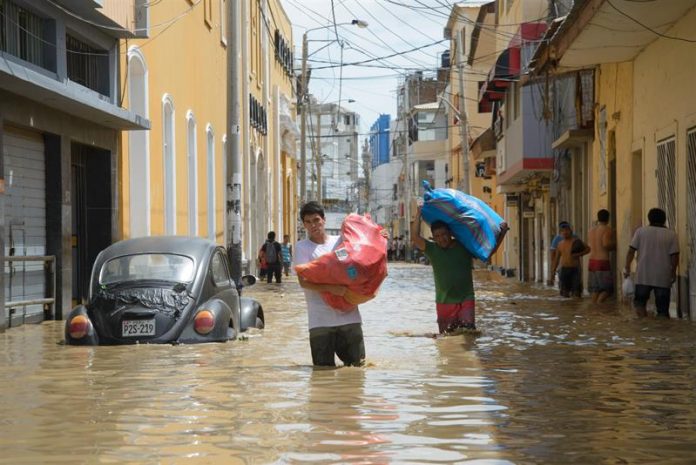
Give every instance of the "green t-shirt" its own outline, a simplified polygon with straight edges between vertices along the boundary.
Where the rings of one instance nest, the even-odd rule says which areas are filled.
[[[433,268],[436,291],[436,303],[458,303],[475,298],[474,293],[472,271],[472,255],[456,241],[452,248],[444,249],[433,242],[426,240],[425,254],[431,262]]]

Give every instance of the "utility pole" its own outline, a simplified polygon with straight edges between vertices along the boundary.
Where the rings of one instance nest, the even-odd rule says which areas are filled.
[[[322,151],[321,136],[322,114],[321,107],[319,107],[317,126],[316,133],[316,143],[314,151],[313,149],[317,173],[316,176],[317,183],[316,198],[317,202],[322,203],[323,192],[322,191]]]
[[[303,33],[302,48],[302,60],[301,83],[301,88],[299,97],[301,114],[301,158],[300,162],[301,166],[300,179],[300,202],[302,206],[307,200],[307,195],[306,176],[307,172],[306,157],[306,125],[308,98],[307,88],[308,84],[307,67],[308,49],[307,32]]]
[[[468,122],[465,99],[464,88],[464,39],[463,41],[464,28],[461,28],[457,34],[457,63],[459,87],[459,117],[461,144],[463,167],[463,179],[460,188],[466,194],[470,194],[470,169],[468,131]]]
[[[230,0],[228,3],[230,11],[227,12],[227,58],[228,62],[227,73],[227,133],[226,206],[228,249],[230,264],[231,276],[238,285],[241,281],[242,269],[242,261],[241,230],[242,226],[241,213],[241,185],[242,165],[239,147],[241,127],[240,119],[239,84],[239,69],[241,46],[241,38],[240,29],[237,25],[240,15],[239,10],[240,0]]]

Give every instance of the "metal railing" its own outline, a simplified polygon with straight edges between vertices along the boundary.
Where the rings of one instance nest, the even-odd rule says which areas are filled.
[[[50,297],[6,301],[4,305],[8,312],[8,328],[12,326],[13,317],[17,308],[24,308],[23,319],[23,324],[26,317],[26,307],[33,305],[43,305],[44,313],[44,320],[52,320],[55,316],[56,286],[56,270],[55,268],[56,260],[55,256],[7,256],[3,259],[8,263],[19,262],[44,262],[45,284],[45,295]]]

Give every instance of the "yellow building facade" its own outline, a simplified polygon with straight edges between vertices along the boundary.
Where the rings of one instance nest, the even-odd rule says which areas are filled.
[[[281,241],[284,234],[289,234],[292,242],[296,239],[297,219],[297,171],[295,159],[295,140],[298,134],[295,122],[295,83],[293,75],[293,44],[291,23],[279,0],[250,0],[242,2],[242,52],[241,101],[243,105],[241,154],[243,162],[242,213],[243,251],[251,272],[255,270],[255,258],[269,231],[275,231],[277,240]]]
[[[291,23],[279,0],[249,0],[234,2],[227,0],[170,0],[150,4],[147,37],[122,43],[127,53],[122,59],[121,86],[124,90],[124,105],[152,121],[151,131],[136,131],[122,136],[121,225],[123,237],[170,234],[207,237],[221,244],[227,244],[227,186],[228,160],[226,144],[228,127],[228,41],[230,36],[239,37],[238,49],[239,156],[241,160],[241,236],[244,260],[253,268],[256,252],[272,229],[282,241],[283,234],[295,235],[297,215],[295,145],[296,132]],[[231,36],[227,28],[231,17],[239,29]]]
[[[148,9],[149,23],[147,38],[131,40],[122,44],[127,53],[122,59],[122,83],[124,104],[152,121],[151,130],[126,133],[122,136],[122,173],[121,188],[123,237],[168,234],[200,236],[207,237],[219,243],[224,243],[226,107],[227,94],[226,61],[226,1],[208,0],[193,2],[185,0],[152,3]]]

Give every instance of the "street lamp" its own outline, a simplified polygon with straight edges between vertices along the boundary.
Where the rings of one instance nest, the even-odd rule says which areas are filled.
[[[306,170],[306,129],[307,99],[308,93],[307,89],[308,83],[307,69],[308,47],[308,33],[313,31],[345,25],[353,25],[361,28],[365,28],[369,25],[366,21],[358,19],[353,19],[352,21],[344,23],[334,24],[308,29],[303,33],[302,48],[302,62],[300,98],[301,108],[301,165],[302,169],[300,175],[300,187],[301,203],[304,204],[307,199]],[[352,103],[349,98],[348,102]]]

